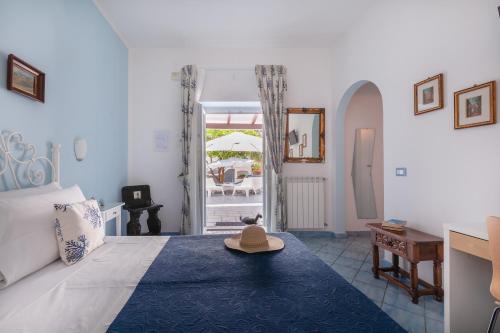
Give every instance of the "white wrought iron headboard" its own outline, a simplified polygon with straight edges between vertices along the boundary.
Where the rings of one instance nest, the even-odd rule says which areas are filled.
[[[51,181],[60,183],[60,153],[61,145],[57,144],[52,144],[51,151],[51,158],[43,156],[38,156],[35,144],[25,143],[23,136],[20,132],[8,131],[2,131],[0,134],[0,177],[8,187],[3,190],[9,190],[8,183],[11,183],[17,190],[26,187],[41,186],[47,182],[47,175],[51,171]],[[10,179],[6,179],[10,173]]]

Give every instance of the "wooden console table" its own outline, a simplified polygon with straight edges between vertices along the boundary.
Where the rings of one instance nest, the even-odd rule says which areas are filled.
[[[371,231],[371,237],[373,256],[373,265],[372,270],[375,278],[384,277],[390,282],[400,287],[405,290],[410,294],[413,303],[417,304],[419,296],[428,295],[434,295],[437,301],[442,301],[443,296],[442,281],[443,241],[444,239],[409,228],[401,232],[392,231],[381,228],[381,223],[369,223],[366,225]],[[417,265],[420,261],[433,261],[433,285],[419,279]],[[379,247],[392,253],[392,266],[387,268],[380,268]],[[409,261],[411,268],[409,273],[399,267],[399,256]],[[400,275],[405,276],[410,278],[410,285],[407,285],[396,278]],[[426,288],[418,288],[419,283]],[[387,273],[392,272],[393,276]]]

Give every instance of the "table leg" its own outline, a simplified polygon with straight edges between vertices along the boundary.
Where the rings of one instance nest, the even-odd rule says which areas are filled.
[[[395,277],[399,277],[399,256],[393,253],[392,256],[392,260],[393,276]]]
[[[442,266],[440,261],[435,260],[433,266],[433,279],[435,291],[435,299],[440,302],[442,301],[442,292],[443,294],[442,287]]]
[[[127,224],[127,235],[132,236],[136,236],[141,234],[141,225],[139,221],[139,219],[142,213],[142,211],[131,211],[130,214],[130,220]]]
[[[418,272],[417,263],[411,263],[410,279],[411,281],[411,291],[412,301],[414,304],[418,304]]]
[[[116,236],[121,236],[121,207],[120,210],[117,214],[115,218],[115,224],[116,232]]]
[[[372,270],[374,277],[374,278],[379,279],[379,248],[377,245],[373,245],[372,250],[372,255],[373,263]]]

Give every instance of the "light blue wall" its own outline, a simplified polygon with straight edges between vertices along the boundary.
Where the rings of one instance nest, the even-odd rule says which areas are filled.
[[[127,172],[127,93],[128,51],[100,13],[91,0],[0,0],[0,129],[21,130],[27,140],[36,143],[45,154],[48,142],[62,143],[61,168],[61,182],[63,186],[79,184],[87,197],[103,198],[107,202],[119,200],[121,187],[126,184]],[[46,73],[46,84],[45,103],[36,102],[6,89],[6,62],[8,53],[14,54]],[[73,152],[73,140],[77,135],[88,139],[88,157],[80,163],[75,160]]]

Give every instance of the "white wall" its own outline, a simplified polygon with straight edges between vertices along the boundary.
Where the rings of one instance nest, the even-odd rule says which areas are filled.
[[[384,185],[383,178],[384,174],[383,163],[383,115],[381,95],[377,87],[371,83],[361,86],[353,96],[348,106],[345,117],[345,130],[344,134],[345,156],[344,162],[345,168],[344,172],[345,178],[345,205],[346,231],[358,231],[369,230],[364,226],[368,223],[382,222],[384,215]],[[376,208],[378,217],[377,219],[358,219],[357,215],[352,178],[351,174],[352,169],[355,139],[355,131],[360,128],[371,128],[375,129],[375,135],[374,156],[372,166],[372,175],[375,197]]]
[[[288,67],[288,83],[287,106],[292,107],[326,107],[326,124],[332,123],[331,93],[332,85],[331,51],[326,49],[235,49],[129,49],[129,184],[149,183],[152,188],[153,200],[166,206],[160,211],[160,218],[163,222],[164,230],[179,231],[181,217],[182,187],[177,177],[181,169],[181,158],[180,137],[182,122],[180,107],[180,82],[170,80],[170,72],[179,71],[184,64],[196,64],[199,68],[216,69],[244,69],[253,70],[255,64],[282,64]],[[330,182],[329,174],[331,159],[331,129],[327,124],[326,164],[286,164],[285,175],[307,176],[311,175],[327,177]],[[170,133],[170,146],[167,153],[153,152],[152,139],[153,129],[167,129]],[[332,227],[331,216],[327,213],[328,222]],[[330,202],[330,191],[325,199]]]
[[[371,80],[382,91],[384,122],[385,217],[400,217],[408,220],[410,226],[438,235],[442,235],[442,223],[484,223],[487,215],[500,215],[500,124],[459,130],[453,130],[453,92],[483,82],[500,79],[500,22],[497,9],[500,2],[496,0],[396,1],[383,2],[339,40],[335,47],[333,97],[334,105],[338,105],[345,91],[354,83],[360,80]],[[413,115],[413,84],[427,77],[444,72],[445,109],[418,116]],[[395,177],[395,169],[399,166],[408,167],[408,177]],[[429,278],[427,266],[425,277]]]

